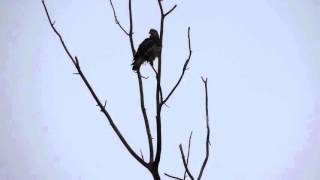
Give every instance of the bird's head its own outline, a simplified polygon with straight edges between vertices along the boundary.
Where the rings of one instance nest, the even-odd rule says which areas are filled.
[[[159,34],[158,34],[157,30],[153,29],[150,29],[149,33],[151,38],[159,38]]]

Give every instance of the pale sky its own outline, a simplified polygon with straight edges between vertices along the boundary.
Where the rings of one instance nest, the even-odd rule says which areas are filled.
[[[212,130],[210,156],[203,180],[320,180],[320,33],[320,0],[224,0],[200,0],[194,1],[164,0],[164,6],[167,10],[176,3],[179,7],[166,19],[163,52],[163,85],[165,95],[177,80],[188,53],[187,44],[187,27],[191,25],[191,34],[193,54],[189,69],[180,86],[163,111],[163,152],[160,167],[161,173],[165,172],[179,176],[184,173],[178,147],[181,142],[186,147],[190,130],[193,136],[190,164],[192,173],[198,174],[204,156],[205,138],[204,95],[201,76],[209,77],[209,102],[210,124]],[[75,70],[49,26],[40,0],[0,0],[0,180],[80,180],[131,179],[150,180],[150,174],[129,155],[99,110],[80,78],[72,74]],[[132,59],[128,40],[115,23],[110,5],[107,0],[79,1],[47,0],[48,9],[71,52],[79,57],[82,68],[101,100],[108,99],[107,108],[115,121],[136,152],[143,151],[144,155],[148,156],[147,141],[140,109],[137,79],[130,66]],[[146,37],[150,28],[159,28],[159,13],[156,0],[133,0],[134,16],[134,38],[136,46]],[[147,108],[154,129],[154,88],[154,76],[149,66],[142,66],[142,73],[150,79],[144,80]],[[128,22],[127,1],[114,1],[119,20],[126,26]]]

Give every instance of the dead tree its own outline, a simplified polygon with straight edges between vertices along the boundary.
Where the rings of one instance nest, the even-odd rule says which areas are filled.
[[[177,81],[167,95],[163,95],[161,80],[162,65],[161,63],[162,59],[160,54],[158,59],[157,68],[152,67],[156,77],[156,95],[155,99],[156,103],[156,149],[154,152],[154,145],[152,140],[151,131],[149,124],[149,118],[146,111],[144,99],[143,77],[140,72],[140,70],[137,71],[137,76],[139,88],[140,103],[142,115],[144,120],[145,127],[148,140],[149,154],[148,160],[145,160],[141,154],[141,158],[132,148],[114,122],[106,107],[106,102],[102,103],[84,74],[81,69],[77,56],[74,57],[66,45],[62,36],[55,26],[55,22],[51,18],[44,0],[42,0],[43,7],[49,22],[52,29],[59,39],[62,46],[65,52],[77,71],[76,75],[79,75],[91,94],[100,110],[105,116],[107,120],[118,137],[131,156],[143,166],[148,169],[152,175],[154,180],[160,180],[159,164],[160,164],[162,148],[162,140],[161,113],[163,108],[176,90],[188,69],[188,65],[191,59],[192,52],[190,34],[190,26],[188,29],[187,33],[189,53],[187,58],[184,64],[180,75]],[[206,144],[206,154],[199,173],[197,177],[195,178],[188,167],[191,143],[192,132],[189,138],[187,156],[184,152],[181,143],[179,146],[182,161],[185,171],[182,178],[165,173],[166,176],[175,179],[184,180],[188,177],[193,180],[196,179],[201,179],[209,157],[210,135],[208,104],[208,94],[207,79],[201,78],[204,84],[205,90],[206,124],[207,129]],[[136,52],[133,40],[133,28],[132,5],[131,0],[128,0],[129,18],[129,30],[127,30],[120,22],[117,17],[116,11],[112,2],[112,0],[109,1],[113,11],[114,18],[116,23],[126,36],[128,37],[131,49],[132,56],[134,56]],[[165,18],[169,15],[176,9],[177,5],[174,5],[170,10],[166,11],[163,9],[162,0],[154,0],[158,5],[160,12],[160,34],[161,46],[163,41],[164,27]]]

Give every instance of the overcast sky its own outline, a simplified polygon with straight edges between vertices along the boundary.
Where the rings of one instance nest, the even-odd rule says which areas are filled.
[[[190,163],[192,172],[197,174],[204,158],[205,138],[204,95],[201,76],[209,77],[209,95],[210,125],[212,129],[210,159],[203,180],[320,180],[320,33],[320,0],[224,0],[200,0],[194,1],[164,0],[164,6],[167,10],[176,3],[179,7],[166,19],[163,49],[163,85],[165,95],[177,80],[188,53],[187,44],[187,27],[191,25],[191,34],[193,54],[189,69],[181,84],[163,111],[163,154],[160,166],[160,171],[180,176],[184,173],[178,147],[181,142],[186,147],[190,131],[193,131],[193,137]],[[0,0],[0,180],[78,180],[133,179],[148,180],[152,178],[147,171],[129,155],[99,110],[80,78],[72,74],[75,70],[49,26],[40,0]],[[141,151],[148,156],[147,141],[139,104],[137,77],[130,67],[132,60],[128,39],[115,23],[110,5],[107,0],[79,1],[47,0],[47,5],[56,26],[63,36],[71,52],[79,57],[81,67],[102,101],[108,99],[107,108],[117,124],[136,152]],[[156,0],[133,0],[134,18],[134,39],[136,47],[148,34],[150,28],[159,28],[159,13]],[[142,73],[150,79],[144,80],[147,108],[154,129],[154,91],[155,87],[154,76],[149,66],[142,66]],[[128,23],[127,1],[114,1],[120,21],[126,28]]]

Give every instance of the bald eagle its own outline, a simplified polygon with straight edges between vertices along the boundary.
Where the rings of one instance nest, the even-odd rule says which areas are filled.
[[[137,71],[144,62],[149,62],[152,66],[155,59],[155,58],[160,56],[161,50],[161,43],[158,32],[154,29],[150,29],[149,34],[151,35],[147,38],[140,44],[136,53],[134,56],[133,63],[130,65],[134,66],[132,68],[132,70]]]

